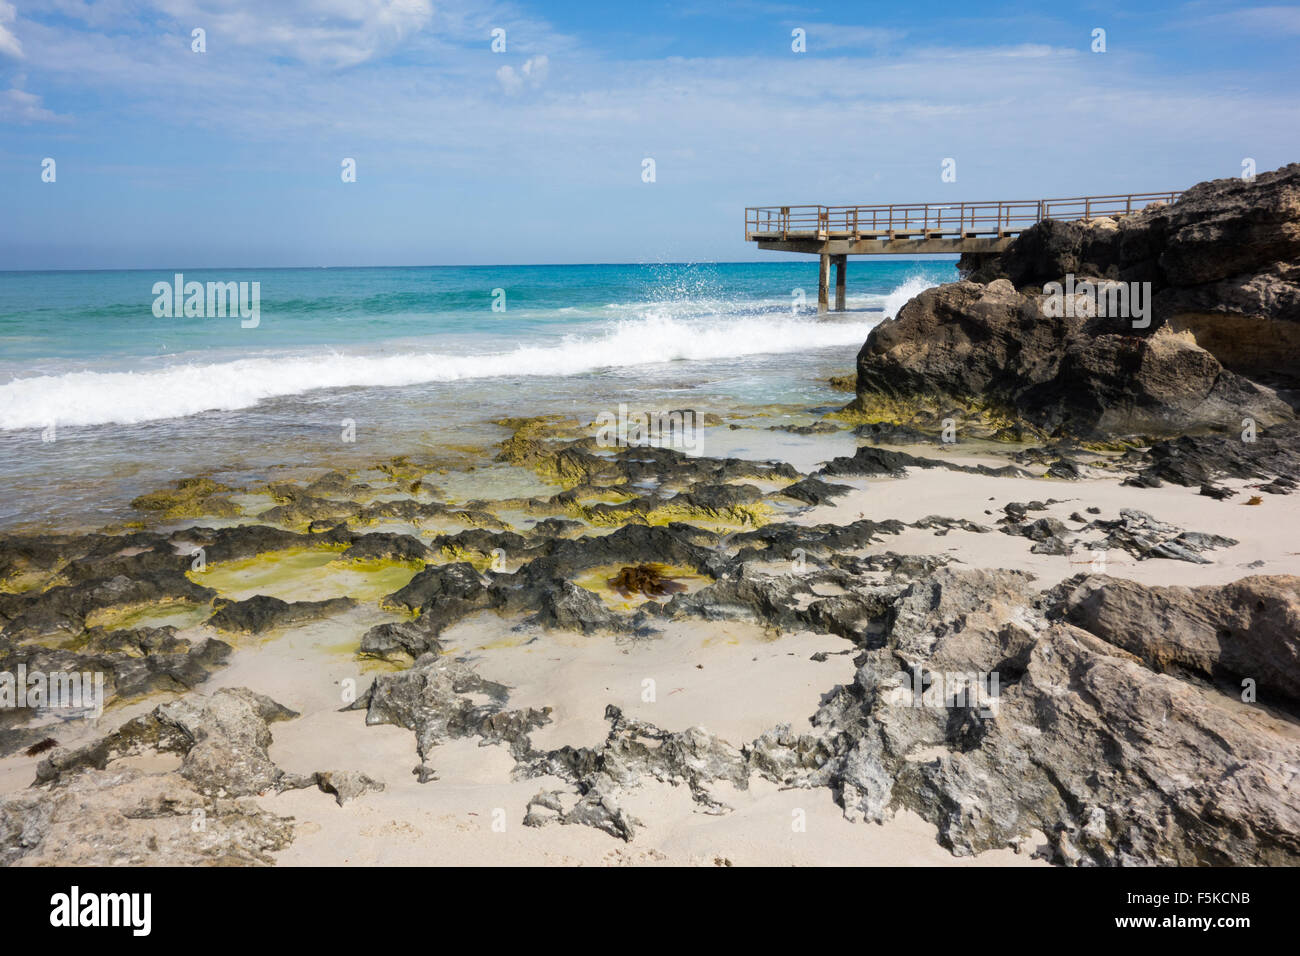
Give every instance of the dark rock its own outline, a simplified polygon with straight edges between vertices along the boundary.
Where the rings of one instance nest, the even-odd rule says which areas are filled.
[[[1083,476],[1077,463],[1058,458],[1050,464],[1045,474],[1049,477],[1064,480],[1078,480]]]
[[[1045,315],[1037,295],[1022,294],[1004,279],[985,286],[966,281],[928,289],[906,304],[895,319],[883,322],[871,332],[858,357],[858,398],[848,409],[871,414],[941,414],[952,404],[981,406],[1003,417],[1023,420],[1047,433],[1102,438],[1132,434],[1167,435],[1209,425],[1222,425],[1250,417],[1264,424],[1291,419],[1291,410],[1270,391],[1224,369],[1210,353],[1166,329],[1142,337],[1108,319]]]
[[[352,598],[344,597],[315,601],[287,602],[277,598],[263,595],[256,596],[242,601],[217,602],[218,609],[209,620],[208,624],[223,631],[259,634],[274,628],[292,625],[327,617],[356,607],[356,602]]]
[[[841,428],[830,422],[817,422],[812,424],[802,425],[794,425],[786,424],[769,426],[769,430],[780,431],[801,435],[825,434],[838,432]]]
[[[967,466],[939,460],[914,456],[907,453],[864,445],[858,447],[853,456],[844,456],[833,458],[815,476],[837,476],[841,477],[858,476],[872,477],[876,476],[905,477],[907,468],[912,467],[927,469],[938,468],[972,474],[1002,477],[1026,476],[1028,472],[1011,465],[995,468],[983,465]]]
[[[1285,372],[1296,367],[1300,354],[1300,163],[1258,175],[1251,183],[1235,177],[1203,182],[1186,191],[1176,203],[1159,205],[1113,222],[1044,222],[1022,233],[1003,254],[980,264],[970,275],[981,283],[1007,277],[1017,288],[1037,287],[1071,273],[1153,283],[1155,326],[1166,324],[1177,330],[1187,330],[1226,367],[1251,374]]]
[[[1203,496],[1210,497],[1216,500],[1225,500],[1234,496],[1238,493],[1235,490],[1217,486],[1207,482],[1202,484],[1200,488],[1199,494]]]
[[[847,493],[852,490],[849,486],[838,484],[831,484],[814,477],[808,477],[785,487],[778,494],[813,506],[825,503],[836,497]]]
[[[934,443],[935,439],[913,427],[885,422],[859,425],[852,429],[852,434],[858,437],[866,438],[877,444],[901,445],[905,444]]]
[[[423,621],[410,622],[390,622],[374,626],[363,635],[359,647],[358,656],[388,659],[399,653],[407,655],[415,659],[426,653],[441,654],[444,646]]]
[[[386,605],[413,612],[431,608],[439,602],[454,599],[470,602],[477,601],[487,595],[487,588],[482,578],[472,565],[465,561],[449,564],[428,566],[417,574],[403,587],[384,599]]]
[[[1256,435],[1254,441],[1243,441],[1239,435],[1188,435],[1155,443],[1149,449],[1128,451],[1120,464],[1139,469],[1138,474],[1124,483],[1138,487],[1157,487],[1164,481],[1186,487],[1195,487],[1222,477],[1249,479],[1287,479],[1300,472],[1300,423],[1282,423]]]
[[[356,536],[349,547],[339,556],[343,560],[365,561],[370,560],[411,561],[423,560],[431,555],[430,549],[424,542],[412,535],[384,533],[370,533]]]
[[[1207,559],[1200,556],[1200,552],[1238,545],[1236,539],[1194,532],[1186,532],[1172,525],[1159,521],[1147,513],[1132,509],[1122,509],[1119,518],[1114,520],[1094,520],[1080,532],[1099,530],[1105,532],[1105,538],[1088,544],[1089,548],[1106,550],[1114,548],[1122,549],[1140,559],[1163,558],[1188,561],[1194,563],[1208,563]]]

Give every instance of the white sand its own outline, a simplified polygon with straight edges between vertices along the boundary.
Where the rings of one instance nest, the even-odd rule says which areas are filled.
[[[362,691],[369,683],[346,656],[299,658],[288,641],[266,642],[244,651],[207,687],[250,686],[303,713],[302,718],[273,725],[272,759],[288,771],[358,769],[387,786],[342,807],[315,789],[259,798],[265,808],[297,819],[297,839],[276,858],[284,864],[522,865],[655,863],[685,865],[887,864],[892,865],[1046,865],[1008,849],[959,860],[936,843],[934,827],[906,811],[886,825],[853,824],[844,819],[829,790],[785,790],[756,778],[746,793],[722,786],[715,792],[735,810],[721,817],[702,812],[685,788],[650,781],[622,798],[623,807],[643,824],[631,844],[583,826],[523,827],[527,801],[541,789],[566,789],[559,778],[511,780],[514,761],[504,747],[462,738],[437,747],[428,759],[439,778],[421,785],[411,772],[418,763],[413,732],[390,726],[366,727],[363,711],[340,712],[339,682],[353,676]],[[823,693],[852,676],[851,656],[832,656],[822,664],[807,659],[816,650],[843,651],[849,642],[821,635],[796,634],[770,639],[754,626],[695,622],[670,625],[662,639],[630,645],[607,639],[531,630],[516,635],[495,615],[483,614],[447,633],[483,676],[512,685],[511,707],[550,705],[554,723],[533,734],[535,747],[598,745],[609,729],[602,716],[607,702],[671,731],[700,724],[738,747],[783,720],[803,730]],[[645,679],[655,680],[655,702],[642,700]],[[537,639],[513,648],[502,642]]]
[[[900,535],[883,535],[870,552],[892,551],[905,554],[946,554],[967,565],[1026,570],[1036,575],[1044,589],[1073,574],[1091,571],[1092,553],[1083,549],[1070,556],[1031,554],[1032,540],[1003,533],[997,522],[1006,503],[1059,500],[1044,511],[1029,511],[1027,518],[1055,517],[1074,530],[1084,526],[1068,520],[1075,511],[1088,520],[1117,518],[1121,509],[1136,509],[1182,529],[1226,536],[1240,541],[1236,546],[1203,552],[1207,565],[1167,559],[1139,559],[1121,550],[1106,552],[1104,573],[1153,585],[1185,585],[1223,584],[1251,574],[1300,574],[1300,542],[1294,531],[1300,524],[1300,500],[1295,496],[1261,494],[1261,505],[1244,505],[1253,493],[1242,480],[1223,481],[1223,487],[1242,489],[1236,497],[1221,502],[1198,494],[1198,489],[1168,485],[1150,490],[1122,486],[1113,478],[1066,480],[988,477],[943,470],[910,469],[907,479],[834,479],[856,489],[831,503],[810,509],[794,519],[799,524],[847,523],[863,517],[880,521],[893,518],[910,523],[931,515],[969,520],[994,529],[988,534],[953,529],[940,536],[934,530],[910,529]],[[1081,536],[1088,541],[1100,539],[1102,532],[1092,531]],[[1087,507],[1099,507],[1100,515],[1087,514]]]

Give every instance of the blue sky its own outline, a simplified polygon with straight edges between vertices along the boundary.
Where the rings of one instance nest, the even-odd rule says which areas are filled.
[[[1129,4],[692,2],[441,3],[430,0],[0,0],[0,269],[467,264],[766,258],[742,242],[744,205],[1018,199],[1182,188],[1204,179],[1239,174],[1246,156],[1262,171],[1300,159],[1299,6],[1212,2]],[[340,181],[343,158],[356,159],[357,182]],[[192,29],[206,30],[206,53],[191,52]],[[941,163],[956,159],[957,182],[941,182]],[[491,51],[491,30],[506,30],[506,51]],[[1106,53],[1091,52],[1095,28],[1106,30]],[[642,160],[655,160],[656,182],[642,183]],[[56,161],[56,182],[41,182],[45,157]],[[806,53],[790,49],[795,28],[806,31]]]

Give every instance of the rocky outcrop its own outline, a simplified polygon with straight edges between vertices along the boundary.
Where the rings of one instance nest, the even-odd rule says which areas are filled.
[[[949,418],[959,432],[981,422],[994,427],[995,437],[1020,437],[1015,426],[1020,422],[1046,435],[1104,439],[1127,435],[1171,435],[1209,427],[1238,429],[1244,417],[1265,425],[1291,418],[1291,410],[1273,392],[1223,368],[1216,358],[1190,337],[1164,329],[1143,337],[1107,318],[1046,314],[1041,293],[1018,291],[1008,280],[998,279],[985,286],[968,280],[927,290],[908,302],[895,318],[875,327],[858,356],[858,397],[846,410],[873,419],[918,423],[932,427]]]
[[[93,627],[84,634],[78,650],[45,647],[39,644],[10,645],[0,640],[0,673],[16,674],[21,666],[28,674],[103,674],[103,706],[118,698],[132,698],[159,691],[182,693],[197,687],[229,659],[231,646],[215,638],[208,638],[193,642],[175,636],[176,628],[168,626],[159,628],[140,628],[109,631]],[[0,720],[0,756],[15,752],[45,733],[40,727],[8,729],[4,726],[10,718],[19,719],[27,716],[30,710],[5,710]]]
[[[1070,864],[1300,862],[1300,808],[1296,801],[1299,578],[1257,576],[1221,588],[1153,588],[1100,575],[1076,577],[1044,593],[1025,572],[959,570],[954,555],[899,555],[881,546],[908,528],[1014,536],[1039,554],[1118,548],[1138,557],[1198,561],[1235,541],[1179,528],[1129,508],[1112,517],[1085,505],[1064,521],[1047,511],[1056,500],[1009,503],[985,523],[944,516],[837,524],[743,520],[742,510],[784,499],[786,509],[844,493],[832,476],[904,475],[915,467],[1021,475],[1019,468],[983,469],[867,445],[810,477],[778,464],[692,457],[659,448],[597,454],[581,440],[547,442],[520,430],[508,452],[544,473],[570,475],[574,484],[549,497],[512,500],[511,509],[545,518],[517,531],[482,526],[430,537],[354,530],[325,518],[327,494],[351,495],[354,486],[338,475],[323,477],[305,497],[278,490],[312,517],[309,534],[255,525],[125,535],[0,537],[0,659],[78,670],[87,660],[115,675],[117,686],[186,692],[84,747],[60,749],[46,725],[8,729],[0,712],[0,750],[36,745],[37,783],[0,803],[0,862],[139,863],[265,862],[293,836],[289,822],[259,809],[254,797],[295,788],[319,789],[341,805],[384,786],[354,769],[285,768],[271,759],[271,724],[294,714],[252,690],[188,693],[229,650],[214,638],[188,643],[172,628],[95,627],[100,611],[119,621],[143,601],[211,606],[211,625],[252,633],[348,611],[353,601],[224,600],[186,575],[196,546],[215,562],[286,549],[327,548],[348,560],[433,561],[380,602],[404,619],[381,622],[360,637],[363,656],[411,658],[399,672],[382,672],[352,709],[415,733],[419,781],[437,780],[438,746],[464,737],[507,749],[519,778],[539,778],[524,823],[591,826],[625,841],[638,837],[630,791],[653,782],[686,788],[700,813],[724,814],[755,776],[788,787],[827,787],[851,820],[883,820],[904,807],[932,822],[955,854],[1047,841],[1053,861]],[[511,706],[510,688],[477,673],[475,656],[444,656],[444,630],[483,612],[502,616],[501,626],[603,632],[631,653],[667,621],[740,619],[778,630],[805,630],[842,636],[857,668],[851,683],[826,689],[805,733],[778,724],[749,742],[724,740],[698,727],[661,727],[606,708],[609,733],[597,744],[534,747],[551,709]],[[1220,456],[1219,436],[1191,436],[1131,452],[1142,481],[1205,482],[1220,473],[1263,478],[1293,463],[1286,424]],[[999,345],[972,332],[964,355],[924,359],[958,384],[1010,363],[1023,378],[1036,368],[1008,332]],[[670,564],[690,588],[656,591],[634,608],[596,593],[613,573],[650,564]],[[1021,460],[1078,479],[1069,440],[1027,450]],[[975,293],[995,317],[1020,293],[997,281]],[[166,773],[127,769],[120,757],[169,754]],[[433,505],[406,499],[383,502],[384,510],[417,516]],[[629,523],[609,533],[585,533],[616,512]],[[185,832],[195,812],[220,826]],[[1058,395],[1057,409],[1077,409],[1080,398]],[[490,512],[490,504],[476,501],[463,514]],[[867,439],[912,434],[883,428]]]
[[[62,785],[29,789],[0,801],[0,865],[109,866],[138,865],[196,866],[271,865],[272,854],[293,842],[293,821],[259,808],[252,798],[214,800],[203,795],[176,773],[150,774],[131,768],[83,771]]]
[[[702,813],[728,813],[716,785],[745,791],[755,775],[787,787],[831,787],[849,820],[884,821],[906,807],[937,825],[941,842],[959,856],[994,848],[1031,846],[1045,834],[1053,862],[1078,865],[1293,865],[1300,860],[1300,802],[1290,784],[1300,764],[1300,748],[1288,710],[1295,683],[1300,577],[1248,578],[1225,587],[1153,588],[1101,576],[1080,576],[1042,593],[1027,573],[931,567],[926,575],[866,580],[855,570],[826,570],[806,575],[845,593],[808,604],[812,589],[803,576],[743,574],[739,583],[719,582],[714,602],[679,594],[665,612],[707,615],[725,603],[776,625],[838,630],[860,647],[854,681],[827,694],[808,734],[777,726],[747,744],[722,740],[697,727],[671,732],[606,708],[611,731],[602,746],[538,752],[516,738],[517,775],[565,780],[570,788],[542,790],[530,801],[524,821],[529,826],[582,824],[631,841],[640,824],[625,808],[627,793],[650,780],[688,787]]]
[[[62,780],[66,775],[87,767],[105,769],[111,760],[148,749],[182,754],[180,774],[202,793],[218,796],[248,796],[277,788],[284,774],[271,760],[267,751],[272,739],[269,728],[271,722],[290,719],[299,715],[269,698],[244,688],[225,689],[207,697],[182,698],[128,721],[111,734],[76,750],[56,750],[37,766],[37,783]]]
[[[1198,342],[1227,368],[1254,375],[1294,374],[1300,354],[1300,164],[1292,164],[1247,181],[1235,177],[1204,182],[1190,188],[1175,203],[1155,205],[1128,217],[1077,222],[1047,221],[1026,231],[999,258],[978,262],[969,259],[963,263],[973,278],[985,283],[1001,276],[1022,289],[1060,280],[1066,273],[1153,284],[1155,324],[1192,332]]]
[[[553,776],[569,780],[578,791],[573,795],[559,790],[543,791],[530,800],[524,822],[527,826],[542,826],[554,822],[592,826],[625,840],[632,840],[640,823],[623,809],[618,798],[622,792],[640,786],[644,777],[675,786],[686,785],[706,813],[726,813],[731,809],[711,792],[712,786],[722,781],[742,790],[748,787],[750,769],[744,752],[697,726],[678,732],[668,732],[647,722],[628,717],[611,704],[604,713],[612,728],[600,748],[565,748],[531,756],[520,772],[529,776]]]
[[[301,601],[287,602],[280,599],[264,595],[257,595],[241,601],[216,601],[217,610],[208,621],[209,625],[223,631],[259,634],[272,629],[315,620],[348,610],[356,606],[356,602],[350,598],[344,597],[315,601]]]
[[[421,763],[413,771],[422,783],[437,779],[435,769],[429,762],[436,747],[447,740],[475,736],[486,742],[507,744],[519,759],[531,751],[528,733],[550,722],[549,709],[506,710],[510,690],[502,684],[484,679],[465,663],[455,660],[440,660],[433,655],[425,655],[406,671],[378,676],[365,693],[345,709],[365,710],[367,725],[391,724],[413,730]]]
[[[1271,390],[1242,375],[1279,385],[1294,377],[1300,348],[1300,163],[1245,181],[1235,178],[1200,183],[1171,204],[1156,204],[1125,217],[1074,222],[1044,221],[1025,231],[1000,256],[967,257],[960,265],[968,280],[925,291],[873,331],[857,357],[857,398],[847,411],[890,429],[914,424],[932,432],[945,417],[971,433],[1018,439],[1023,431],[1096,440],[1133,435],[1163,438],[1192,431],[1241,429],[1244,418],[1262,426],[1292,419],[1291,407]]]
[[[862,444],[852,456],[837,457],[828,462],[816,475],[820,476],[871,477],[877,476],[906,477],[906,468],[942,469],[971,474],[979,474],[998,477],[1027,477],[1029,473],[1011,465],[995,468],[985,465],[963,465],[930,458],[921,457]]]
[[[1235,539],[1194,531],[1187,531],[1134,509],[1121,509],[1118,518],[1087,521],[1082,528],[1073,531],[1057,519],[1048,517],[1033,519],[1013,513],[1009,504],[1007,517],[1000,522],[1004,533],[1022,536],[1034,541],[1031,552],[1068,555],[1077,550],[1093,553],[1103,560],[1105,552],[1114,549],[1122,550],[1141,560],[1159,558],[1199,563],[1210,563],[1202,552],[1238,545]]]
[[[1241,687],[1243,681],[1250,681],[1264,698],[1283,699],[1300,705],[1300,576],[1252,576],[1222,587],[1146,587],[1124,579],[1095,576],[1063,586],[1055,611],[1067,621],[1140,658],[1149,667],[1161,673],[1188,674]]]
[[[901,591],[881,642],[864,653],[853,685],[838,690],[815,718],[834,754],[826,766],[850,817],[884,820],[898,807],[911,808],[939,826],[941,841],[960,855],[1023,842],[1035,829],[1047,835],[1057,862],[1105,864],[1291,864],[1300,859],[1300,801],[1289,783],[1300,764],[1300,748],[1289,720],[1213,686],[1160,673],[1144,661],[1207,666],[1215,655],[1194,637],[1182,651],[1170,651],[1160,630],[1112,629],[1117,645],[1069,622],[1049,620],[1027,577],[1019,573],[944,570]],[[1125,599],[1193,618],[1209,607],[1209,628],[1243,626],[1229,589],[1199,589],[1195,595],[1139,594],[1142,587],[1128,582]],[[1236,666],[1256,668],[1259,654],[1295,655],[1273,611],[1266,608]],[[943,698],[955,675],[966,678],[998,674],[995,704],[965,697]],[[1231,588],[1269,592],[1274,606],[1295,607],[1291,578],[1286,584],[1248,579]],[[1076,586],[1106,594],[1110,581],[1093,578]],[[789,783],[818,782],[795,769]],[[1107,599],[1075,597],[1088,608]],[[1098,614],[1086,620],[1105,631]]]
[[[77,749],[54,749],[38,764],[32,788],[0,801],[0,865],[264,865],[274,862],[269,853],[286,848],[294,837],[292,820],[261,809],[252,798],[262,794],[316,787],[341,805],[385,786],[358,771],[319,771],[305,774],[287,773],[270,759],[271,723],[299,716],[270,698],[244,688],[226,688],[208,696],[195,695],[176,700],[130,720],[111,733]],[[116,764],[116,760],[149,752],[181,756],[178,769],[152,773]]]
[[[1148,448],[1130,450],[1123,457],[1122,464],[1137,470],[1127,483],[1140,487],[1157,487],[1166,482],[1187,487],[1203,485],[1225,477],[1244,479],[1272,480],[1260,486],[1261,490],[1275,494],[1290,494],[1300,473],[1300,423],[1288,422],[1273,427],[1263,434],[1252,434],[1248,431],[1226,435],[1186,435],[1157,442]]]

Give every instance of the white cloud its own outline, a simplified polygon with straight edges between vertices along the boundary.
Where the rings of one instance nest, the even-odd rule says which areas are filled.
[[[734,56],[616,59],[617,51],[587,48],[491,0],[454,8],[440,0],[433,23],[415,29],[409,13],[428,4],[360,3],[367,38],[332,47],[326,65],[377,50],[362,70],[320,69],[306,58],[303,36],[277,40],[229,36],[208,18],[208,55],[190,54],[188,15],[162,30],[130,20],[83,30],[24,16],[22,27],[31,83],[62,91],[92,90],[108,105],[77,120],[146,121],[165,130],[258,144],[270,164],[316,163],[313,146],[384,163],[386,177],[419,180],[434,168],[441,182],[546,181],[557,191],[639,181],[641,157],[656,157],[662,184],[701,185],[719,203],[916,200],[934,196],[942,157],[959,160],[958,198],[982,197],[1009,187],[1043,195],[1182,187],[1216,169],[1212,156],[1294,154],[1299,143],[1290,91],[1227,81],[1216,71],[1163,75],[1136,59],[1107,58],[1103,72],[1089,53],[1037,44],[901,48],[876,55]],[[301,20],[328,36],[341,29],[324,11],[345,6],[341,0],[291,0],[322,15]],[[490,28],[509,30],[509,54],[490,53]],[[40,102],[8,100],[10,114],[41,117]],[[278,8],[266,15],[251,7],[240,15],[274,24],[286,18]],[[153,0],[179,12],[198,0]],[[234,17],[243,4],[204,4]],[[139,0],[104,0],[129,11]],[[552,75],[549,55],[564,64]],[[50,0],[74,8],[81,0]]]
[[[66,119],[43,107],[41,97],[16,88],[0,91],[0,121],[22,123],[60,121]]]
[[[517,73],[512,66],[504,65],[498,69],[496,75],[501,86],[507,95],[514,95],[529,87],[536,89],[544,82],[549,70],[549,59],[545,54],[527,59]]]
[[[5,0],[0,0],[0,53],[20,59],[24,56],[21,44],[17,37],[7,25],[15,22],[17,14],[16,8]]]
[[[339,68],[358,65],[390,52],[412,36],[430,27],[434,13],[432,0],[188,0],[147,0],[141,5],[120,0],[90,6],[79,0],[53,0],[64,14],[98,29],[113,21],[118,28],[139,18],[140,6],[148,6],[172,21],[186,37],[195,26],[207,30],[209,54],[221,54],[233,48],[250,48],[310,65]]]
[[[821,23],[810,23],[804,27],[810,42],[809,49],[813,51],[820,50],[861,49],[877,50],[889,47],[904,38],[906,34],[901,31],[891,29]]]

